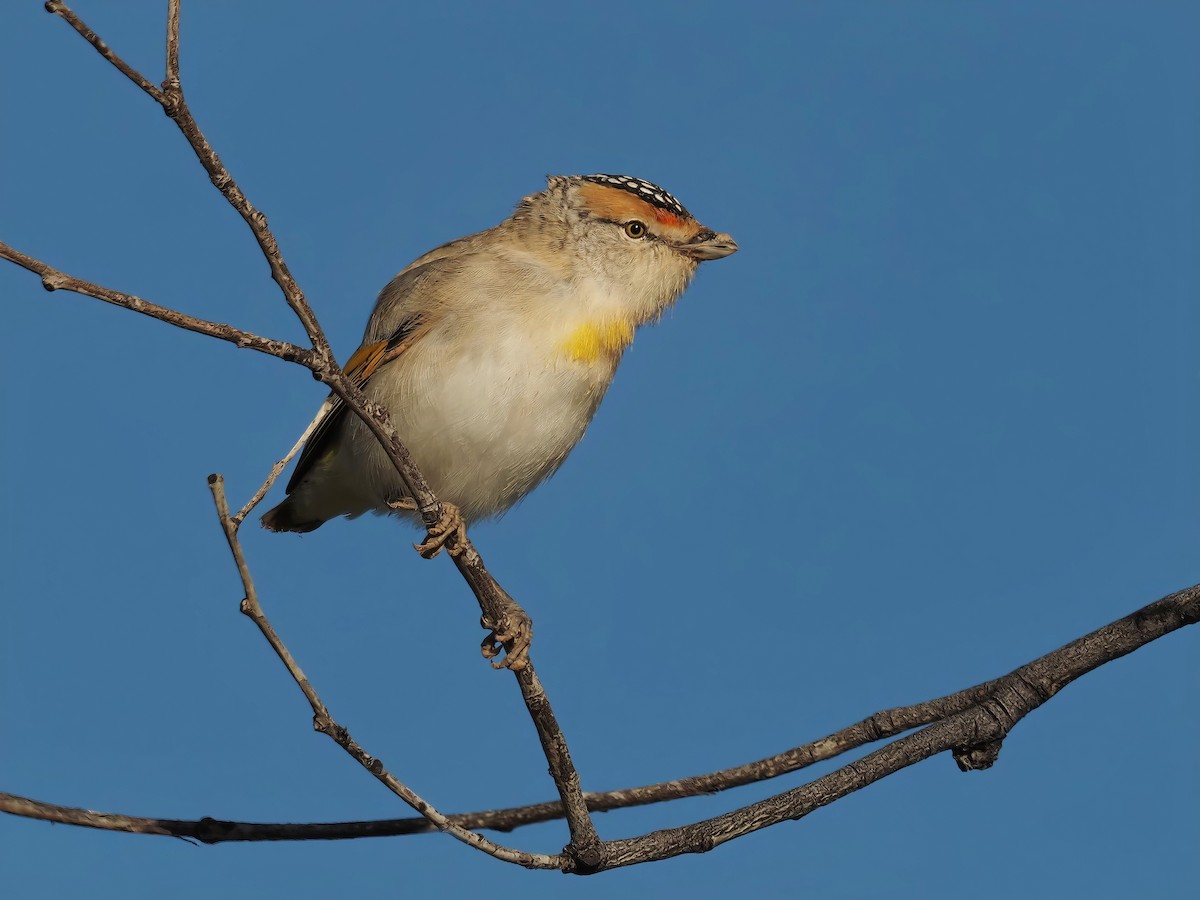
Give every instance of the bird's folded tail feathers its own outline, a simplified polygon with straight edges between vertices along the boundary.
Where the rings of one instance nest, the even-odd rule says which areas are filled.
[[[264,528],[273,532],[285,532],[306,533],[314,530],[325,522],[322,520],[314,520],[302,521],[297,518],[296,505],[290,497],[264,514],[261,518],[261,523]]]

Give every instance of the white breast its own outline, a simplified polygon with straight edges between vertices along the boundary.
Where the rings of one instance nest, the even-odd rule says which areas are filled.
[[[579,321],[576,314],[547,317],[521,330],[510,325],[513,320],[499,315],[483,340],[466,345],[449,330],[428,335],[370,381],[368,395],[388,407],[399,435],[437,496],[458,506],[469,521],[501,514],[554,472],[582,437],[611,380],[619,358],[611,356],[585,362],[568,356],[563,348]],[[345,433],[355,468],[368,475],[370,508],[386,512],[386,501],[405,493],[398,475],[362,422],[355,421]]]

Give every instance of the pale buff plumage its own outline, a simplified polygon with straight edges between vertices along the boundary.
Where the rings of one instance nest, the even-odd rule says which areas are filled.
[[[471,521],[503,513],[555,471],[582,437],[638,327],[657,319],[686,289],[700,261],[730,255],[738,248],[730,236],[705,229],[669,194],[651,183],[623,176],[550,177],[547,190],[524,198],[512,216],[491,229],[447,243],[412,262],[383,289],[366,327],[363,343],[345,366],[361,382],[367,398],[387,407],[397,432],[436,495]],[[337,408],[305,447],[284,501],[262,517],[263,526],[274,531],[310,531],[332,518],[369,512],[395,513],[406,498],[404,484],[375,438],[357,417]]]

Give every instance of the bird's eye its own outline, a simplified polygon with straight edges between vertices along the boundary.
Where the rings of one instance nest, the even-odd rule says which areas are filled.
[[[633,220],[625,224],[624,231],[629,238],[640,239],[646,235],[646,225],[640,221]]]

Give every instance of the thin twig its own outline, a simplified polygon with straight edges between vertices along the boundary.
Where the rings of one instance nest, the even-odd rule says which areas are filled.
[[[245,594],[240,610],[256,624],[307,699],[314,715],[314,728],[332,739],[397,796],[419,813],[436,828],[498,859],[535,869],[563,869],[571,864],[566,857],[559,855],[533,854],[503,846],[453,822],[386,770],[381,760],[368,754],[352,737],[346,728],[337,723],[296,661],[269,621],[263,610],[230,514],[222,476],[214,473],[208,480],[221,526],[228,543],[241,579]]]
[[[229,342],[241,348],[254,350],[311,368],[320,364],[313,351],[287,342],[262,337],[227,324],[214,322],[185,314],[149,301],[68,275],[41,261],[27,255],[0,241],[0,259],[6,259],[40,276],[44,288],[48,291],[65,290],[94,298],[167,323],[183,329]]]
[[[112,51],[102,39],[82,22],[72,10],[59,0],[49,0],[44,5],[47,11],[64,19],[109,62],[160,104],[163,98],[163,92]]]
[[[180,29],[180,0],[169,0],[166,45],[166,76],[164,84],[164,90],[169,85],[174,89],[178,89],[180,82],[179,47]]]
[[[262,500],[291,460],[300,450],[333,409],[333,404],[330,399],[326,399],[313,419],[287,454],[273,465],[266,479],[255,493],[237,513],[231,517],[235,530],[239,528],[246,517]]]
[[[317,353],[327,361],[332,361],[331,350],[303,293],[283,261],[276,239],[267,226],[266,216],[253,206],[238,186],[199,127],[186,104],[178,75],[179,0],[170,0],[168,15],[168,66],[174,66],[160,90],[129,66],[98,37],[65,3],[52,0],[45,5],[48,11],[62,18],[123,74],[159,103],[186,138],[214,185],[247,223],[270,267],[273,278],[304,328]]]

